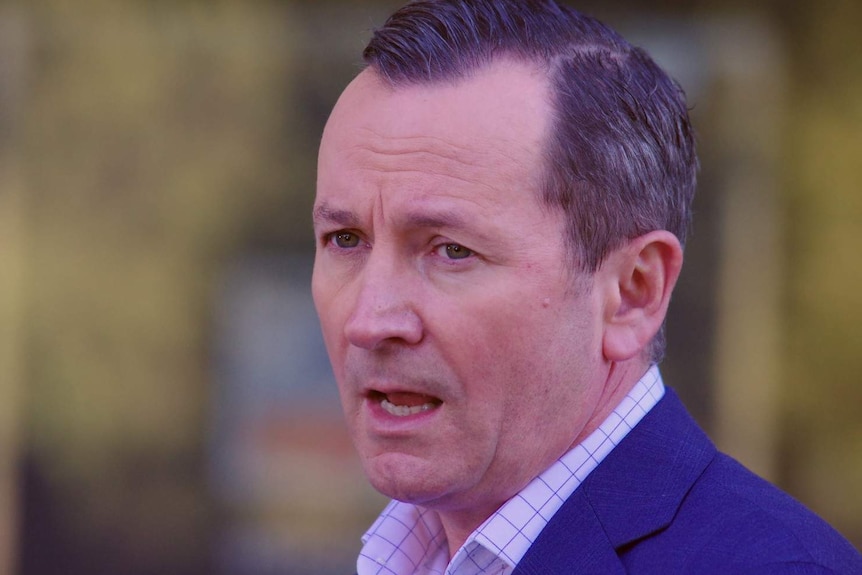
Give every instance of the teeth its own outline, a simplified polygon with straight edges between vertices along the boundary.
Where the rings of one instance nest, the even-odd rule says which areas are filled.
[[[385,398],[381,401],[381,405],[386,412],[392,415],[402,417],[416,414],[424,412],[434,408],[436,406],[432,403],[427,403],[416,406],[403,406],[394,404]]]

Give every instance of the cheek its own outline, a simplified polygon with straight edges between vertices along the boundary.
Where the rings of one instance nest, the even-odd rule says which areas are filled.
[[[547,361],[546,354],[550,350],[546,332],[548,328],[545,324],[547,311],[538,306],[511,303],[519,300],[506,298],[502,301],[487,300],[461,306],[453,312],[438,317],[428,330],[443,353],[443,360],[453,366],[464,383],[465,393],[476,401],[489,401],[503,403],[507,398],[516,397],[526,392],[531,377]]]
[[[314,305],[316,309],[325,343],[330,354],[332,356],[341,338],[348,311],[347,304],[348,298],[340,295],[340,291],[332,287],[333,283],[329,275],[319,269],[317,263],[312,278],[312,294]]]
[[[322,306],[318,304],[318,313],[322,335],[329,361],[342,401],[348,396],[346,392],[347,380],[346,368],[348,349],[347,341],[343,336],[343,322],[337,310],[332,306]]]
[[[511,300],[489,303],[449,318],[449,325],[458,326],[449,334],[458,334],[460,345],[452,346],[444,339],[451,361],[458,366],[466,385],[465,391],[474,403],[485,402],[479,409],[497,412],[503,427],[529,429],[532,422],[541,421],[549,414],[558,414],[568,418],[583,407],[585,391],[592,376],[593,357],[601,350],[587,306],[564,308],[544,305],[544,298],[536,298],[534,304],[512,305]]]

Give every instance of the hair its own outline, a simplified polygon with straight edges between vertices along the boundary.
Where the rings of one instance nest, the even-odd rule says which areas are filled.
[[[458,81],[504,57],[538,66],[547,71],[551,86],[552,126],[546,145],[541,199],[549,206],[561,209],[566,217],[566,244],[574,270],[591,273],[597,271],[608,254],[629,240],[653,230],[669,230],[684,245],[690,224],[698,164],[694,138],[683,91],[642,49],[632,46],[616,32],[595,19],[550,0],[415,0],[397,11],[373,35],[364,52],[365,64],[393,86]],[[655,338],[648,349],[651,361],[660,361],[664,350],[663,329]]]

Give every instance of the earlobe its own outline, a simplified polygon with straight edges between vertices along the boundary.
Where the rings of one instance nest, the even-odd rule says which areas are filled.
[[[658,230],[635,238],[613,252],[603,265],[608,291],[604,319],[603,352],[607,360],[617,362],[628,360],[644,352],[664,321],[671,295],[682,265],[682,249],[677,238],[668,231]]]

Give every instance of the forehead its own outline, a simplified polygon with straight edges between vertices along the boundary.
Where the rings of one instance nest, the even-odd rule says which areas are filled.
[[[500,60],[489,66],[475,70],[463,78],[445,82],[393,85],[378,76],[372,67],[364,70],[348,85],[334,108],[329,124],[336,126],[345,123],[360,125],[369,123],[381,130],[393,130],[396,134],[420,127],[427,130],[424,120],[434,119],[436,126],[445,132],[456,121],[468,121],[475,128],[481,128],[483,132],[501,137],[530,134],[538,119],[540,128],[546,115],[549,82],[546,74],[535,66],[510,60]]]
[[[333,110],[322,138],[318,169],[318,195],[341,176],[356,184],[362,172],[406,174],[411,171],[477,184],[497,185],[502,180],[510,180],[513,185],[533,183],[521,180],[534,178],[540,167],[549,117],[548,82],[544,73],[529,65],[506,61],[502,61],[455,82],[393,87],[380,79],[372,69],[365,70],[348,86]]]

